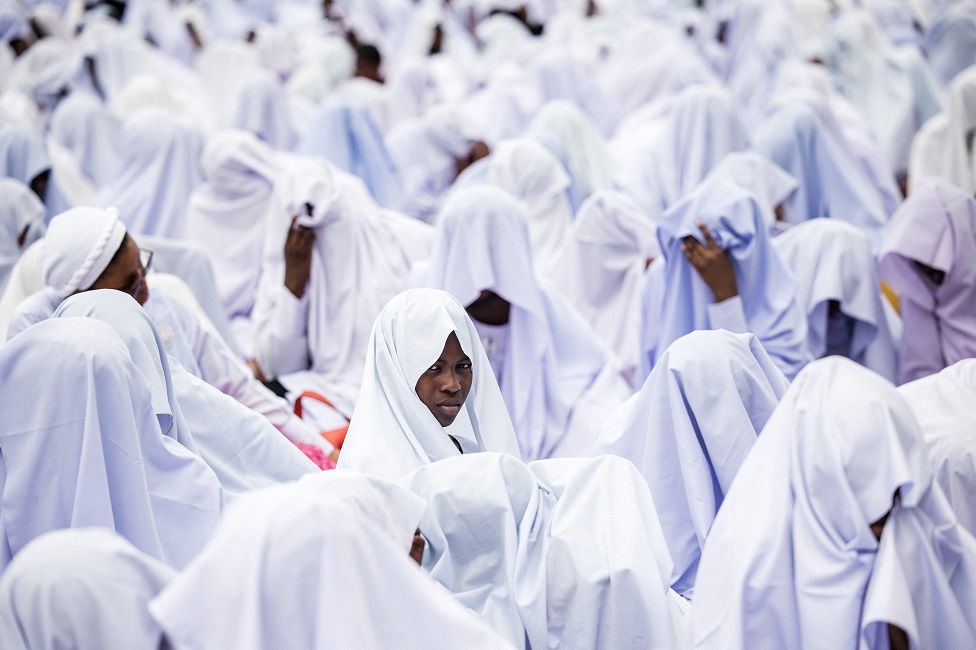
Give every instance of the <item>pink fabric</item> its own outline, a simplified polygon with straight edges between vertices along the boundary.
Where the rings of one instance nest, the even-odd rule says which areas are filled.
[[[294,445],[322,470],[331,470],[336,468],[336,463],[329,457],[318,447],[308,444],[293,441]]]

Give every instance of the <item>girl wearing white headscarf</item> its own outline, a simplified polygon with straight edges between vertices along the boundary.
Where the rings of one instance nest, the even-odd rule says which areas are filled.
[[[610,353],[582,317],[557,292],[545,290],[535,277],[523,205],[502,191],[483,185],[457,191],[447,202],[439,217],[438,233],[426,283],[454,295],[474,318],[513,422],[524,460],[584,454],[606,414],[626,398],[630,392]],[[486,306],[502,307],[505,318],[485,317]],[[477,321],[479,315],[495,324]]]
[[[148,313],[122,291],[96,290],[81,293],[64,301],[55,313],[55,317],[88,317],[108,323],[119,335],[129,348],[133,361],[152,388],[154,406],[163,426],[164,418],[172,422],[173,432],[164,431],[201,456],[215,472],[228,498],[259,488],[296,479],[316,471],[316,467],[263,417],[185,370],[176,360],[169,360],[157,330]]]
[[[232,507],[206,550],[150,604],[150,611],[175,650],[202,648],[234,648],[242,650],[273,648],[306,648],[314,650],[337,648],[427,650],[445,643],[475,650],[493,650],[511,647],[506,641],[452,600],[449,595],[423,575],[407,556],[424,509],[423,500],[391,482],[344,471],[337,471],[248,494]],[[202,602],[221,603],[215,611],[198,605]],[[301,598],[268,597],[288,593],[303,594]]]
[[[734,334],[724,330],[692,332],[670,345],[638,393],[614,412],[590,449],[591,454],[615,454],[633,461],[650,486],[674,565],[668,583],[676,591],[691,601],[702,547],[722,501],[747,454],[789,384],[753,334]]]
[[[401,293],[390,301],[377,318],[369,345],[361,392],[340,458],[340,467],[392,478],[400,477],[419,467],[463,453],[490,451],[519,456],[518,444],[500,391],[474,325],[457,300],[446,292],[427,289],[417,289]],[[457,419],[450,426],[442,427],[418,396],[416,386],[421,375],[436,363],[450,333],[456,334],[462,349],[471,361],[473,374],[470,392]]]
[[[608,346],[616,352],[619,365],[625,376],[633,378],[638,358],[640,317],[638,292],[642,276],[649,262],[661,254],[656,236],[656,224],[625,194],[612,191],[599,191],[590,196],[583,204],[567,235],[567,241],[547,277],[580,312]]]
[[[0,452],[3,458],[0,566],[4,567],[28,542],[46,532],[62,528],[102,526],[116,531],[140,550],[178,569],[186,565],[208,540],[221,514],[222,494],[218,479],[204,462],[175,439],[163,434],[152,406],[152,393],[143,375],[133,363],[123,342],[109,326],[86,318],[49,320],[35,325],[0,348],[0,374],[4,384],[0,396]]]
[[[102,205],[117,207],[129,230],[135,233],[178,238],[183,237],[185,230],[185,212],[190,195],[203,178],[200,160],[204,145],[202,133],[194,127],[185,124],[160,109],[148,109],[133,115],[123,126],[123,157],[120,174],[100,192],[99,199]]]
[[[80,171],[93,188],[100,188],[110,183],[117,175],[122,162],[121,124],[95,95],[80,91],[74,92],[58,104],[51,117],[50,138],[70,152]]]
[[[898,380],[898,362],[897,345],[890,330],[882,302],[882,296],[870,240],[864,232],[843,221],[831,219],[816,219],[792,227],[773,239],[773,246],[796,277],[797,301],[808,316],[807,347],[813,359],[834,355],[844,356],[867,367],[893,382]]]
[[[139,550],[123,538],[107,529],[92,527],[46,533],[29,544],[13,561],[0,579],[0,638],[8,650],[53,650],[66,647],[82,650],[117,647],[132,650],[159,650],[163,630],[149,615],[148,604],[176,574],[173,569]]]
[[[14,266],[25,250],[45,233],[45,208],[28,186],[12,178],[0,178],[0,295],[4,292]]]
[[[791,385],[743,464],[708,535],[699,568],[691,620],[693,643],[700,648],[803,647],[887,648],[891,626],[904,632],[912,648],[971,647],[976,641],[976,540],[958,524],[939,485],[933,483],[919,428],[909,408],[890,383],[848,360],[835,357],[812,363]]]

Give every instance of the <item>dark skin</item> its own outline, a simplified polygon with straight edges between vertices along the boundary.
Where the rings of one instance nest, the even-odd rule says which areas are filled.
[[[455,420],[471,389],[473,376],[472,362],[462,348],[456,334],[452,332],[447,338],[441,355],[418,379],[415,388],[417,395],[442,427],[449,427]]]
[[[409,555],[417,564],[418,566],[422,565],[422,560],[426,542],[418,528],[415,532]]]
[[[913,261],[913,264],[918,271],[928,280],[936,286],[941,286],[945,279],[945,272],[917,261]]]
[[[704,245],[693,237],[689,236],[684,238],[682,249],[685,256],[697,271],[699,275],[712,292],[716,304],[734,297],[738,295],[737,282],[733,265],[729,256],[715,241],[705,224],[699,222],[698,226],[705,240]]]
[[[910,646],[909,640],[906,632],[902,629],[892,624],[887,624],[888,629],[889,643],[891,650],[909,650]],[[885,525],[891,513],[890,509],[879,519],[870,525],[872,533],[879,542],[881,538]],[[897,503],[900,495],[896,492],[894,496],[893,503]]]
[[[112,289],[122,291],[131,295],[140,305],[144,305],[149,298],[149,290],[145,280],[145,270],[140,259],[140,248],[127,233],[122,244],[110,263],[89,290],[104,289]]]
[[[499,326],[507,324],[509,320],[511,304],[497,294],[488,290],[483,290],[478,299],[466,307],[467,312],[471,318],[487,325]]]
[[[313,250],[316,236],[314,230],[303,226],[296,225],[297,214],[293,216],[284,247],[285,273],[284,284],[295,297],[301,299],[304,295],[310,274]],[[312,207],[306,203],[306,211],[310,215]]]
[[[49,183],[50,173],[50,168],[36,175],[30,182],[30,188],[38,197],[44,203]]]
[[[490,154],[490,149],[486,143],[480,140],[476,140],[472,144],[467,154],[461,158],[455,159],[455,178],[461,174],[466,169],[476,162],[486,157]]]

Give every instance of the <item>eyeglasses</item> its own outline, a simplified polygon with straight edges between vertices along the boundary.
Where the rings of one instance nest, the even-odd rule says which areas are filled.
[[[152,263],[154,251],[146,249],[140,249],[139,258],[140,260],[141,272],[127,292],[132,296],[136,297],[142,288],[146,275],[150,268]]]

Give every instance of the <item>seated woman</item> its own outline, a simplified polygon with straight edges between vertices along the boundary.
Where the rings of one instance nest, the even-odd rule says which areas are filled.
[[[220,483],[212,470],[195,454],[162,431],[152,404],[153,393],[141,371],[133,363],[123,342],[108,325],[84,317],[42,321],[0,347],[0,496],[3,506],[0,516],[0,570],[35,537],[55,529],[100,526],[115,530],[142,552],[180,569],[201,549],[219,520],[222,501]]]
[[[512,648],[505,640],[458,604],[421,572],[408,556],[424,507],[423,501],[409,491],[386,480],[361,476],[354,472],[331,472],[305,478],[296,483],[258,490],[242,497],[230,510],[201,556],[170,583],[148,607],[172,648],[234,648],[240,650],[275,648],[331,649],[338,648],[427,650],[445,645],[480,650]],[[201,607],[199,603],[216,603],[217,607]]]
[[[898,639],[914,648],[973,647],[976,641],[976,540],[957,522],[940,487],[934,483],[919,429],[910,409],[890,382],[846,359],[833,357],[812,363],[792,383],[741,468],[708,535],[700,562],[691,617],[692,643],[699,648],[810,647],[889,647],[888,640]]]
[[[14,266],[27,248],[44,234],[46,227],[44,206],[28,186],[12,178],[0,178],[0,296],[4,292]]]
[[[617,368],[612,354],[580,314],[555,291],[546,290],[535,274],[523,206],[505,192],[484,185],[462,189],[449,198],[440,214],[434,252],[426,280],[427,285],[445,290],[456,297],[474,320],[512,419],[524,460],[585,454],[607,413],[625,400],[631,391]]]
[[[734,332],[753,332],[774,362],[789,379],[794,376],[810,358],[806,348],[806,318],[796,299],[796,283],[771,244],[761,209],[752,195],[720,178],[710,178],[663,214],[658,231],[663,258],[649,268],[644,291],[641,335],[642,367],[650,369],[673,341],[690,332],[701,329],[724,329]]]
[[[107,323],[125,343],[135,364],[152,388],[154,409],[159,417],[163,431],[200,456],[215,472],[228,499],[253,489],[298,479],[304,474],[317,472],[316,466],[274,428],[267,419],[194,376],[182,367],[177,360],[168,358],[157,329],[149,316],[134,299],[120,291],[94,290],[73,296],[64,301],[55,313],[55,318],[87,317]]]
[[[615,454],[633,461],[650,486],[674,565],[669,585],[691,601],[702,546],[723,499],[754,442],[789,384],[753,334],[735,334],[721,330],[693,332],[675,341],[664,354],[639,392],[612,414],[591,449],[591,454]]]
[[[395,478],[405,475],[421,466],[462,453],[493,451],[519,456],[519,450],[505,404],[474,325],[457,300],[445,292],[427,289],[405,291],[392,299],[377,317],[369,343],[361,393],[344,444],[338,467],[355,469],[370,474]]]
[[[85,650],[100,648],[126,648],[130,650],[159,650],[163,631],[148,613],[148,604],[177,573],[157,559],[140,551],[123,538],[107,529],[94,527],[50,532],[38,537],[20,552],[0,578],[0,638],[7,650],[28,650],[46,648],[67,647]]]
[[[894,214],[886,230],[878,265],[880,278],[898,295],[898,306],[903,326],[900,348],[900,382],[910,381],[935,373],[960,360],[976,356],[976,201],[948,182],[937,179],[926,179],[915,187],[910,195]]]
[[[897,381],[897,350],[884,309],[870,239],[864,232],[845,222],[834,219],[814,219],[792,227],[773,239],[773,246],[795,277],[798,302],[808,316],[807,348],[813,359],[831,355],[844,356],[877,372],[890,381]]]

